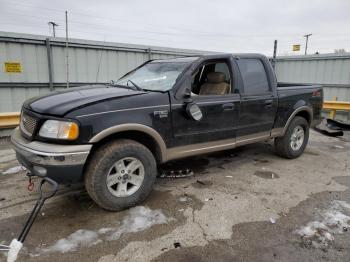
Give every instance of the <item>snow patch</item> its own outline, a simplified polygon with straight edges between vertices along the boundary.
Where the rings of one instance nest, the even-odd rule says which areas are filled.
[[[53,245],[47,248],[37,248],[37,254],[30,254],[33,256],[38,256],[47,253],[59,252],[63,253],[75,251],[80,247],[89,247],[97,244],[105,240],[110,241],[119,239],[122,235],[122,234],[139,232],[148,229],[154,225],[167,223],[173,220],[172,218],[168,218],[163,214],[161,210],[152,210],[147,207],[142,206],[138,206],[130,209],[127,215],[117,227],[105,227],[95,231],[81,229],[73,233],[67,237],[59,240]]]
[[[6,174],[14,174],[19,172],[22,171],[27,170],[22,166],[17,166],[10,168],[3,172],[1,173]]]
[[[153,226],[154,225],[167,223],[168,221],[167,217],[159,210],[152,210],[146,207],[138,206],[130,209],[129,213],[125,219],[123,220],[122,225],[106,238],[109,240],[115,240],[119,238],[122,234],[127,233],[133,233],[145,230]]]
[[[181,202],[187,202],[188,198],[186,197],[180,197],[179,200]]]
[[[93,231],[80,229],[67,237],[59,240],[53,245],[51,247],[43,249],[42,252],[45,253],[59,252],[64,253],[77,250],[78,247],[82,247],[91,246],[97,243],[99,239],[98,240],[99,237],[97,233]]]
[[[350,217],[343,213],[346,211],[350,211],[350,206],[347,202],[335,200],[336,201],[332,201],[328,209],[320,211],[318,215],[319,217],[318,221],[313,221],[295,231],[295,232],[301,236],[303,243],[307,246],[311,246],[315,248],[323,248],[327,247],[331,244],[334,239],[334,235],[341,234],[346,231],[350,226]]]
[[[98,230],[98,234],[105,234],[114,230],[114,228],[102,228]]]

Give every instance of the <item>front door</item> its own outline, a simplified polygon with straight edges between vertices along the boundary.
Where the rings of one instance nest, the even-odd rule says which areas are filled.
[[[177,105],[174,101],[171,106],[174,135],[174,145],[179,146],[218,141],[218,147],[220,140],[225,140],[234,145],[236,133],[235,133],[238,123],[238,116],[240,108],[240,95],[234,92],[234,85],[232,79],[231,67],[229,61],[224,60],[220,61],[208,61],[200,65],[194,76],[192,88],[191,100],[198,105],[203,115],[202,121],[191,120],[186,111],[186,103]]]

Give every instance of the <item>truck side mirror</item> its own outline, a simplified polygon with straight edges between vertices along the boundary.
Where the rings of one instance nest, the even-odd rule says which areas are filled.
[[[198,105],[192,102],[193,103],[188,103],[186,107],[186,111],[187,113],[191,118],[192,119],[196,121],[199,121],[203,119],[203,115],[201,110]]]
[[[186,99],[190,99],[191,97],[191,89],[190,88],[186,88],[184,92],[184,98]]]
[[[191,95],[191,90],[190,88],[186,88],[184,92],[183,98],[184,96],[184,102],[188,104],[193,102]]]

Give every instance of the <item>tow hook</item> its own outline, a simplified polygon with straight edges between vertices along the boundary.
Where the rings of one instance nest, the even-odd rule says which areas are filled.
[[[27,187],[28,191],[33,191],[34,187],[34,182],[32,182],[32,176],[34,176],[30,173],[27,173],[28,179],[28,185]]]
[[[0,245],[0,251],[8,251],[7,262],[12,262],[16,261],[18,254],[21,249],[26,238],[33,224],[44,204],[46,200],[52,197],[57,193],[58,189],[58,183],[51,179],[46,177],[43,177],[40,183],[39,190],[39,197],[25,223],[24,227],[19,235],[18,239],[13,239],[9,246],[5,245]],[[31,179],[33,175],[28,172],[29,181],[28,190],[33,191],[34,184]],[[43,185],[46,183],[51,186],[51,191],[43,193]]]

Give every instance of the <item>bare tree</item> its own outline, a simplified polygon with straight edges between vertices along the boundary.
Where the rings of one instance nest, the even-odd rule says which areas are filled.
[[[334,52],[334,53],[338,54],[342,54],[346,53],[346,50],[343,48],[339,49],[335,49]]]

